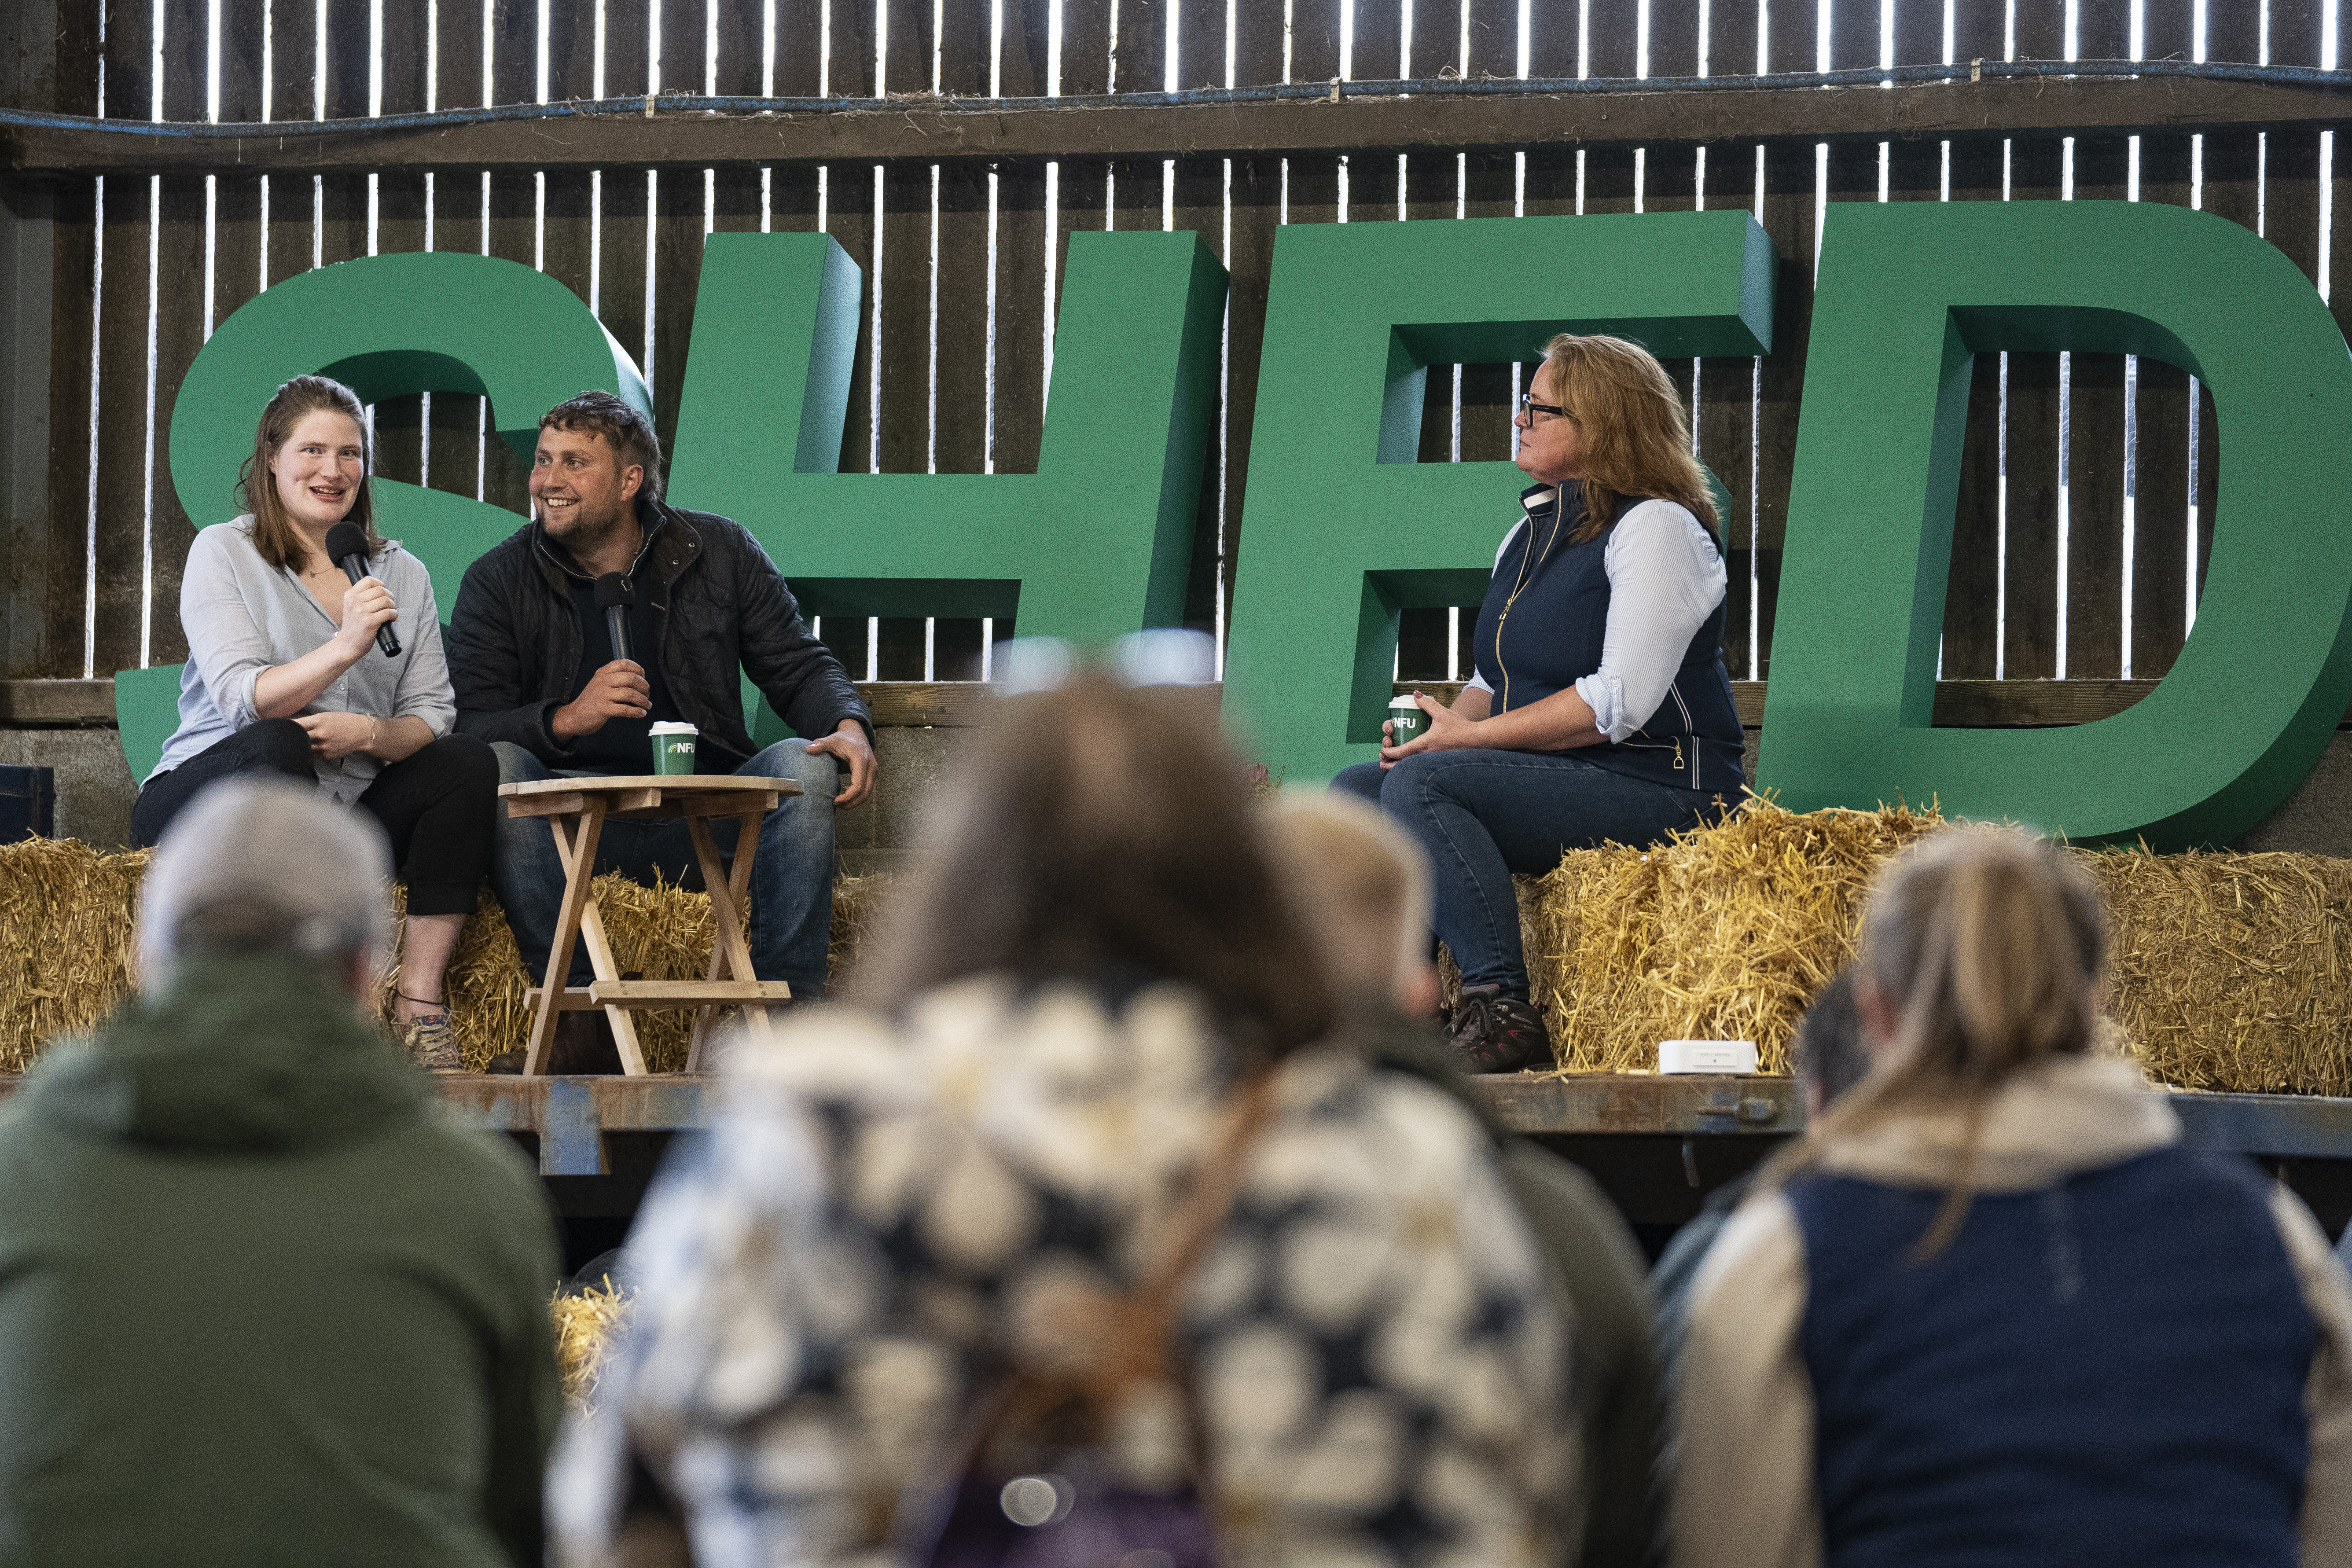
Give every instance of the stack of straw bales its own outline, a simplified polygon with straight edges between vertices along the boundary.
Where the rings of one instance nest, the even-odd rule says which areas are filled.
[[[1519,879],[1522,927],[1537,1001],[1546,1009],[1564,1071],[1653,1069],[1661,1038],[1729,1037],[1757,1040],[1766,1072],[1787,1072],[1795,1024],[1808,997],[1851,956],[1867,882],[1889,856],[1941,823],[1937,816],[1898,808],[1795,814],[1753,798],[1724,821],[1647,851],[1613,847],[1570,852],[1549,876]],[[2312,856],[2075,851],[2105,891],[2113,922],[2111,1014],[2153,1077],[2184,1088],[2352,1095],[2352,862]],[[79,843],[37,840],[0,847],[0,1072],[20,1071],[50,1038],[97,1023],[129,984],[132,911],[144,854],[100,854]],[[705,895],[605,877],[596,889],[621,967],[655,978],[699,978],[707,963],[713,926]],[[487,895],[467,929],[448,984],[467,1068],[525,1041],[524,975],[499,906]],[[839,976],[889,879],[872,877],[836,882],[832,969]],[[693,1015],[680,1010],[636,1015],[649,1068],[680,1070]]]
[[[0,1073],[22,1073],[49,1040],[98,1024],[132,982],[133,912],[148,853],[100,853],[74,840],[34,839],[0,847]],[[496,900],[486,891],[467,925],[447,976],[447,994],[467,1070],[481,1071],[490,1056],[525,1044],[530,1021],[522,998],[528,984],[511,935]],[[715,930],[707,895],[670,886],[645,887],[608,874],[595,887],[619,967],[654,979],[702,978]],[[837,879],[832,941],[832,968],[840,973],[887,877]],[[640,1011],[635,1017],[651,1071],[682,1071],[694,1017],[692,1010]],[[377,999],[387,1007],[397,974],[384,978]],[[394,888],[392,898],[397,913],[404,890]]]

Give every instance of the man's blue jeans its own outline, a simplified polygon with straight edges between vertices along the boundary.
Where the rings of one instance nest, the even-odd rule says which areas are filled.
[[[1383,773],[1377,763],[1352,765],[1335,776],[1330,789],[1370,801],[1424,847],[1433,870],[1435,932],[1451,952],[1465,984],[1496,984],[1505,995],[1525,999],[1529,994],[1512,872],[1540,874],[1556,868],[1564,851],[1613,843],[1642,847],[1698,824],[1713,795],[1621,774],[1574,754],[1463,749],[1417,753]]]
[[[769,746],[735,772],[741,775],[796,779],[804,793],[784,798],[761,825],[749,891],[748,943],[758,979],[787,982],[796,1000],[821,998],[825,985],[835,858],[834,801],[840,780],[838,763],[828,753],[809,754],[805,742],[795,738]],[[545,975],[565,880],[549,825],[541,819],[500,817],[490,876],[533,985]],[[698,864],[685,821],[608,821],[602,826],[595,871],[619,871],[635,881],[652,883],[656,870],[673,884]],[[511,743],[495,742],[502,784],[549,779],[559,775],[529,752]],[[568,984],[585,986],[593,976],[584,942],[574,944]],[[723,817],[711,823],[712,837],[722,856],[731,859],[737,826]]]

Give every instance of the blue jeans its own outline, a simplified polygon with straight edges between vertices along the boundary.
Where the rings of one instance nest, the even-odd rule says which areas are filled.
[[[825,986],[835,859],[834,803],[840,779],[838,764],[828,753],[809,754],[805,742],[794,738],[769,746],[735,772],[741,775],[796,779],[804,793],[785,798],[762,822],[749,890],[748,942],[757,979],[789,983],[796,1000],[821,998]],[[548,823],[537,818],[507,818],[500,815],[490,877],[533,984],[545,975],[565,880]],[[650,884],[656,870],[674,883],[698,864],[685,821],[606,821],[600,835],[595,869]],[[496,742],[501,784],[544,780],[557,773],[522,747]],[[574,944],[568,984],[585,986],[593,976],[584,942]],[[730,862],[737,828],[731,818],[711,822],[714,843]]]
[[[1505,995],[1525,999],[1529,993],[1512,873],[1541,874],[1556,869],[1565,850],[1598,847],[1605,841],[1642,847],[1698,824],[1713,795],[1618,773],[1574,754],[1465,749],[1418,753],[1383,772],[1377,763],[1352,765],[1335,776],[1330,789],[1370,801],[1424,847],[1433,872],[1435,932],[1451,952],[1465,984],[1497,984]]]

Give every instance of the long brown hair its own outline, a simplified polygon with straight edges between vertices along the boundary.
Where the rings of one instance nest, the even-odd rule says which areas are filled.
[[[2012,829],[1945,828],[1904,852],[1883,873],[1867,903],[1854,972],[1857,985],[1873,991],[1898,1014],[1895,1037],[1883,1047],[1880,1067],[1829,1111],[1774,1173],[1783,1175],[1816,1160],[1826,1143],[1911,1110],[1959,1107],[1966,1120],[1962,1152],[1943,1207],[1915,1253],[1932,1258],[1957,1235],[1969,1206],[1984,1118],[1995,1091],[2018,1073],[2054,1058],[2087,1055],[2095,1047],[2107,928],[2099,897],[2087,878],[2051,846]]]
[[[1244,1071],[1276,1059],[1328,1031],[1334,1013],[1320,963],[1291,915],[1235,758],[1216,740],[1204,741],[1200,693],[1181,688],[1130,688],[1088,672],[1055,690],[1006,699],[922,836],[923,873],[887,913],[856,985],[868,1001],[897,1010],[940,984],[979,973],[1002,973],[1024,983],[1130,977],[1185,982],[1204,998]]]
[[[345,415],[360,427],[362,450],[362,473],[347,520],[364,531],[371,558],[380,553],[385,542],[375,529],[372,502],[373,450],[364,410],[356,395],[343,384],[320,375],[301,375],[282,384],[266,405],[257,427],[254,452],[240,467],[237,492],[244,509],[253,516],[252,539],[257,552],[273,569],[299,569],[307,559],[307,549],[278,496],[272,470],[278,456],[300,418],[322,409]]]
[[[1718,519],[1711,489],[1695,456],[1688,423],[1675,386],[1655,358],[1639,344],[1611,336],[1560,333],[1547,343],[1543,361],[1552,371],[1556,394],[1577,420],[1586,516],[1568,542],[1585,543],[1611,525],[1622,498],[1640,496],[1675,501],[1713,530]]]

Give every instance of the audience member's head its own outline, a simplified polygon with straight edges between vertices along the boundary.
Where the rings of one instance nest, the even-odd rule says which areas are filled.
[[[1934,1257],[1958,1232],[1970,1205],[1985,1101],[2013,1076],[2058,1058],[2088,1055],[2098,1041],[2099,978],[2106,942],[2102,907],[2089,881],[2050,846],[2016,831],[1947,827],[1903,852],[1880,874],[1864,911],[1860,949],[1851,971],[1864,1047],[1874,1063],[1868,1078],[1822,1116],[1807,1140],[1779,1163],[1782,1173],[1809,1163],[1828,1142],[1906,1113],[1958,1111],[1968,1118],[1947,1202],[1916,1249],[1918,1258]]]
[[[1425,1016],[1434,1009],[1439,981],[1430,957],[1431,877],[1424,855],[1415,843],[1369,805],[1341,796],[1321,794],[1285,798],[1267,816],[1267,834],[1276,861],[1342,1004],[1381,999],[1411,1016]]]
[[[2106,932],[2098,896],[2086,879],[2048,845],[2018,832],[1946,828],[1898,856],[1881,875],[1867,904],[1854,975],[1866,1046],[1885,1062],[1889,1097],[1897,1100],[1989,1089],[2018,1070],[2052,1057],[2086,1053],[2094,1046]]]
[[[1269,1059],[1327,1033],[1332,1019],[1331,998],[1312,945],[1293,916],[1266,851],[1240,764],[1220,740],[1198,689],[1125,686],[1097,672],[1079,672],[1056,689],[1003,699],[958,781],[947,786],[919,840],[918,881],[886,916],[872,959],[860,966],[859,987],[877,1004],[897,1008],[937,985],[978,973],[1002,973],[1025,982],[1168,979],[1190,984],[1205,998],[1245,1058]]]
[[[1809,1120],[1815,1119],[1867,1074],[1871,1064],[1862,1040],[1852,970],[1840,971],[1815,994],[1800,1022],[1795,1048],[1795,1073],[1805,1098]]]
[[[238,777],[209,786],[173,820],[147,869],[140,900],[139,950],[145,983],[161,983],[177,961],[208,956],[274,954],[318,961],[357,993],[388,956],[391,931],[385,888],[393,871],[383,833],[369,816],[338,809],[299,783],[274,778]]]

